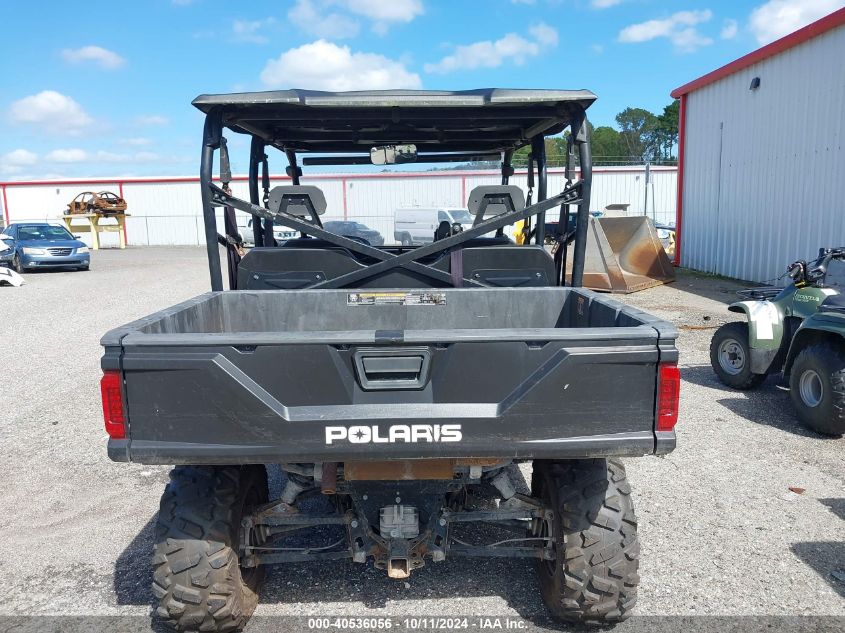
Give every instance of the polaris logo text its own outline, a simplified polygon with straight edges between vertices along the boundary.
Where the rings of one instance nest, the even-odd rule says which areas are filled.
[[[462,441],[461,424],[446,424],[444,425],[391,425],[383,434],[377,425],[369,426],[330,426],[325,429],[326,444],[331,446],[334,442],[345,441],[356,444],[405,443],[423,443],[458,442]]]

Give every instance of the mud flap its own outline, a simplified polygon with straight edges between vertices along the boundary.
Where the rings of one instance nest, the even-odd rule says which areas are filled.
[[[584,277],[584,287],[599,291],[628,294],[676,280],[674,269],[664,249],[651,220],[643,215],[638,217],[591,218],[588,231]],[[571,271],[571,253],[567,267]]]
[[[748,344],[751,354],[751,371],[756,374],[764,374],[768,372],[780,349],[784,332],[784,326],[782,314],[775,304],[766,300],[754,300],[737,302],[729,306],[729,311],[746,314],[748,320],[749,338]]]

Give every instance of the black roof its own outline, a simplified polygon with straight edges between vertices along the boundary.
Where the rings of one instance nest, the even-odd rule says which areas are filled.
[[[596,100],[596,96],[588,91],[497,89],[479,89],[464,91],[423,91],[401,90],[338,92],[290,90],[197,96],[192,105],[207,113],[215,109],[221,110],[224,125],[237,132],[256,135],[272,146],[303,152],[336,153],[361,153],[376,145],[415,143],[419,152],[493,152],[518,148],[538,134],[551,135],[562,131]]]

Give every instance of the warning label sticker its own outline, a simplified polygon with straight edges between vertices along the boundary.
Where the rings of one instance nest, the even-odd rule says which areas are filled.
[[[432,292],[358,292],[347,294],[347,306],[394,305],[417,306],[446,305],[446,297],[445,293]]]

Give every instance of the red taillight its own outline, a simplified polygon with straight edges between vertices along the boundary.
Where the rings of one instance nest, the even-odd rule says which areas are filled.
[[[125,439],[125,419],[122,396],[122,380],[120,371],[106,370],[100,382],[104,417],[105,429],[111,439]]]
[[[659,366],[657,414],[657,422],[656,427],[657,431],[672,431],[677,423],[678,417],[680,382],[680,371],[675,363],[666,363]]]

